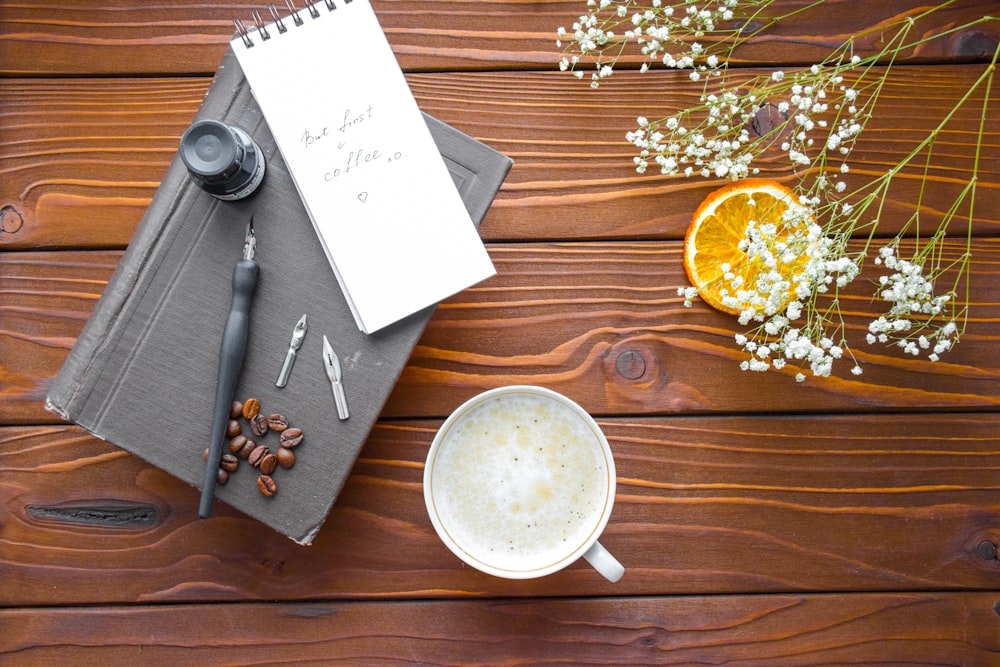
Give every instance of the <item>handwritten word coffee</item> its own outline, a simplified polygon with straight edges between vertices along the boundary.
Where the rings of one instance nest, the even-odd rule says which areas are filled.
[[[321,143],[329,145],[336,136],[336,150],[340,152],[340,162],[324,173],[323,180],[330,182],[340,177],[360,170],[363,166],[379,163],[390,163],[403,158],[404,154],[400,151],[389,152],[380,147],[370,148],[363,145],[359,147],[349,147],[349,136],[362,125],[370,123],[376,119],[373,104],[359,112],[353,111],[349,108],[344,111],[341,124],[332,131],[327,125],[320,129],[304,128],[300,142],[307,150]],[[345,149],[347,154],[343,155]]]

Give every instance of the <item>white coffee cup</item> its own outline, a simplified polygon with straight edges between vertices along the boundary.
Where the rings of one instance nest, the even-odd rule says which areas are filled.
[[[556,392],[536,386],[507,386],[484,392],[465,402],[448,417],[430,445],[424,473],[424,497],[432,524],[445,545],[464,562],[481,571],[504,578],[521,579],[540,577],[560,570],[582,557],[612,583],[623,577],[624,567],[597,541],[610,517],[616,495],[616,470],[608,440],[591,416],[572,400]]]

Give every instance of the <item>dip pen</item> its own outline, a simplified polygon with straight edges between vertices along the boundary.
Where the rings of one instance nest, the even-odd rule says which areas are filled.
[[[221,461],[223,443],[238,380],[245,355],[251,305],[258,282],[259,266],[254,259],[256,244],[252,215],[246,229],[242,259],[235,266],[233,272],[231,305],[221,341],[214,411],[209,449],[203,481],[199,510],[199,518],[208,518],[212,507],[219,466]]]

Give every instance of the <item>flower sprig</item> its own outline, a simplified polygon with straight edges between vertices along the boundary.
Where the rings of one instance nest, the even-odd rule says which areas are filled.
[[[588,11],[569,31],[559,28],[557,44],[564,49],[559,67],[583,79],[585,64],[592,64],[590,86],[597,88],[631,48],[639,52],[642,73],[656,65],[689,71],[689,78],[704,85],[699,103],[658,120],[641,117],[625,138],[635,147],[634,168],[642,174],[655,167],[662,175],[737,180],[760,173],[759,159],[780,155],[796,175],[796,205],[822,224],[808,226],[808,238],[794,248],[773,229],[750,220],[739,248],[758,268],[752,285],[741,284],[739,275],[728,272],[722,279],[727,308],[740,312],[740,324],[753,327],[734,340],[746,356],[740,367],[754,372],[795,365],[818,376],[830,376],[835,360],[852,358],[852,374],[863,372],[849,345],[840,302],[840,292],[858,277],[870,251],[875,265],[884,271],[872,295],[886,303],[886,311],[870,323],[865,339],[868,344],[886,344],[936,362],[958,342],[965,330],[967,311],[957,293],[968,276],[969,252],[954,260],[943,259],[942,244],[952,226],[962,226],[969,245],[984,126],[980,125],[971,161],[971,181],[927,235],[921,212],[927,179],[923,178],[912,219],[880,248],[874,248],[886,195],[899,172],[923,159],[927,170],[935,141],[959,109],[970,102],[975,91],[984,92],[981,118],[986,118],[999,46],[988,67],[934,130],[895,166],[851,189],[850,155],[877,109],[879,98],[896,58],[917,46],[997,18],[989,17],[911,40],[916,22],[954,3],[950,0],[878,28],[886,38],[878,52],[864,57],[855,52],[859,35],[849,38],[818,64],[795,71],[740,77],[727,64],[735,48],[749,37],[744,26],[759,25],[754,35],[787,17],[766,15],[775,0],[691,0],[669,3],[656,0],[588,0]],[[909,255],[903,258],[901,241],[907,233],[917,236]],[[938,295],[936,282],[950,272],[955,281]],[[698,290],[687,286],[678,291],[689,306]],[[863,249],[850,251],[849,240],[865,239]],[[793,13],[814,9],[824,2],[819,0]]]
[[[726,0],[684,1],[664,4],[661,0],[642,2],[635,0],[587,0],[588,13],[580,16],[569,31],[563,27],[557,29],[557,45],[562,47],[564,39],[569,41],[560,60],[560,68],[583,80],[585,72],[578,67],[586,60],[594,65],[590,77],[591,87],[598,87],[601,81],[613,74],[615,65],[630,45],[634,44],[642,57],[641,70],[646,71],[658,63],[670,68],[690,70],[689,77],[696,82],[705,76],[719,76],[728,61],[720,55],[724,43],[747,37],[743,29],[727,28],[736,18],[747,19],[756,18],[776,0]],[[697,40],[708,36],[714,40],[709,48]],[[777,17],[766,21],[768,25],[781,19]]]

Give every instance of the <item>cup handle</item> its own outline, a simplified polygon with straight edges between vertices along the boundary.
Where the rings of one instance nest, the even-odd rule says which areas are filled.
[[[593,544],[583,555],[589,564],[612,583],[619,581],[624,575],[625,569],[619,561],[598,542],[595,541]]]

